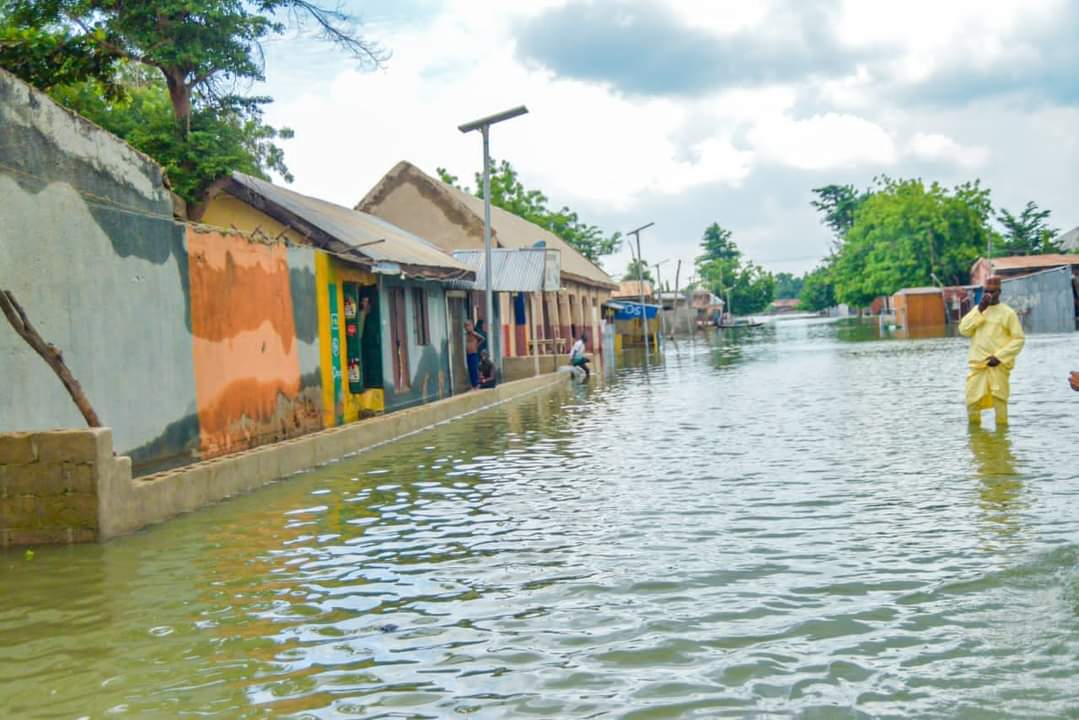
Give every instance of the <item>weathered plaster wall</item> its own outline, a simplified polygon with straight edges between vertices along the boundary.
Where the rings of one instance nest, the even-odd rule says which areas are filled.
[[[314,373],[306,388],[301,380],[301,343],[298,338],[287,249],[284,244],[253,241],[243,235],[197,227],[188,229],[188,239],[195,384],[200,430],[200,452],[203,459],[291,437],[322,428],[321,391],[317,376],[317,354],[305,353]],[[309,334],[317,322],[313,281],[302,303],[310,317],[303,316],[303,325]]]
[[[385,404],[387,410],[404,408],[447,397],[450,393],[449,374],[449,341],[445,294],[442,285],[382,276],[380,290],[380,321],[382,325]],[[397,389],[394,384],[389,304],[387,289],[394,287],[405,287],[406,318],[409,365],[411,381],[408,389]],[[422,288],[427,297],[430,337],[430,344],[421,346],[416,343],[414,301],[412,290],[416,287]]]
[[[114,426],[116,448],[139,461],[189,456],[197,437],[187,294],[187,259],[183,229],[171,220],[171,201],[156,165],[111,135],[63,109],[0,70],[0,287],[12,290],[43,337],[58,346],[104,422]],[[3,369],[4,390],[0,395],[0,431],[32,430],[85,424],[53,372],[0,320],[0,365]]]

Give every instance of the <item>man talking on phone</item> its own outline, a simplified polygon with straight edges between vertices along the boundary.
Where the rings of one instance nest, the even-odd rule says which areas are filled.
[[[962,335],[972,338],[968,358],[969,371],[966,382],[966,398],[969,422],[979,426],[982,410],[994,409],[998,428],[1008,424],[1008,403],[1010,392],[1010,375],[1017,357],[1023,347],[1025,338],[1020,321],[1015,311],[1007,305],[1000,302],[1001,280],[1000,276],[991,276],[985,280],[981,302],[960,321],[959,330]]]

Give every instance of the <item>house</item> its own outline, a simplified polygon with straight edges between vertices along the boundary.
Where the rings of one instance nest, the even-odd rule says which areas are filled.
[[[611,299],[620,299],[635,300],[639,302],[642,296],[646,302],[655,300],[654,290],[652,284],[648,281],[624,280],[619,283],[618,288],[611,292]]]
[[[1067,266],[1071,268],[1073,275],[1079,275],[1079,254],[1045,254],[1039,255],[1000,257],[992,258],[980,258],[971,266],[971,284],[979,286],[984,285],[985,279],[994,274],[1005,277],[1011,277],[1028,274],[1055,267]]]
[[[929,287],[907,288],[898,291],[893,297],[893,306],[895,310],[896,324],[907,331],[916,331],[934,328],[944,328],[946,321],[944,294],[940,288]]]
[[[600,308],[618,286],[604,271],[555,234],[501,208],[491,206],[491,236],[493,248],[524,250],[539,247],[560,251],[560,285],[557,290],[545,287],[543,291],[500,293],[494,312],[497,325],[501,330],[496,345],[500,359],[507,357],[529,357],[534,354],[561,354],[567,350],[573,338],[585,332],[589,350],[600,348],[601,324]],[[356,209],[381,218],[421,236],[446,252],[484,249],[484,201],[428,175],[410,163],[402,161],[392,168],[357,205]],[[476,302],[467,309],[467,316],[483,320],[486,311],[484,302]]]
[[[771,312],[779,314],[786,313],[797,312],[800,302],[799,298],[781,298],[773,301],[770,306]]]
[[[380,218],[302,194],[241,173],[234,173],[207,202],[200,221],[208,225],[236,228],[244,232],[317,249],[313,269],[298,280],[313,289],[317,325],[301,329],[305,335],[318,338],[324,424],[328,427],[350,422],[366,414],[407,407],[447,397],[461,374],[459,365],[451,361],[451,340],[460,334],[452,331],[448,319],[455,309],[446,292],[449,282],[475,279],[475,271],[427,241]]]
[[[715,320],[723,314],[725,307],[724,301],[709,291],[703,289],[699,289],[692,292],[691,305],[696,315],[696,321],[698,326],[709,325]]]

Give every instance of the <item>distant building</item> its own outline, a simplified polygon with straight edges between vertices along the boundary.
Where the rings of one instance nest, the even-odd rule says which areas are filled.
[[[893,303],[897,325],[907,330],[918,330],[926,328],[943,328],[946,323],[944,293],[940,288],[930,287],[902,289],[893,296]]]
[[[1006,277],[1012,277],[1024,275],[1055,267],[1069,266],[1074,274],[1079,274],[1079,254],[1043,254],[1039,255],[987,258],[979,258],[973,265],[971,269],[971,284],[980,286],[984,284],[986,278],[994,274]]]
[[[648,281],[639,282],[634,280],[627,280],[619,283],[618,289],[612,291],[611,296],[614,299],[619,299],[640,300],[642,293],[646,302],[655,299],[654,290],[652,284]]]
[[[778,314],[794,312],[798,310],[800,302],[799,298],[785,298],[775,300],[771,303],[770,308],[771,311]]]

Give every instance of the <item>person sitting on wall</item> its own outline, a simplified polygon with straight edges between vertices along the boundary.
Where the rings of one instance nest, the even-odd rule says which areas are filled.
[[[582,333],[572,347],[570,353],[570,360],[571,366],[580,368],[584,371],[585,375],[584,381],[588,381],[590,377],[590,371],[588,366],[589,360],[585,354],[586,342],[586,334]]]
[[[490,389],[494,388],[496,384],[495,377],[495,369],[487,351],[482,351],[478,369],[480,382],[479,387],[483,389]]]

